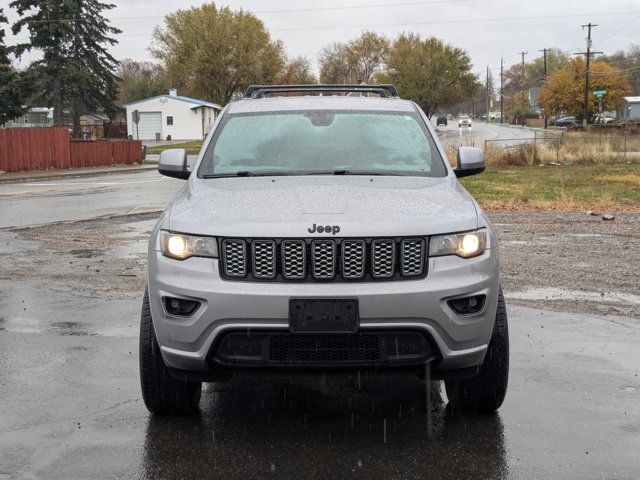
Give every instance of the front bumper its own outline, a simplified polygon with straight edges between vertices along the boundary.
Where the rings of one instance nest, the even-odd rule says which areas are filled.
[[[483,255],[470,259],[463,259],[453,256],[430,258],[427,278],[417,280],[355,283],[337,282],[331,283],[237,282],[220,279],[218,260],[194,257],[181,262],[167,258],[156,251],[149,251],[149,297],[155,330],[165,363],[171,368],[187,371],[211,371],[210,353],[217,339],[227,331],[288,331],[288,307],[290,297],[359,298],[360,331],[411,330],[423,332],[433,343],[437,352],[436,370],[462,369],[476,366],[482,363],[492,331],[496,313],[499,282],[497,251],[489,249]],[[190,318],[176,317],[166,314],[162,304],[163,295],[202,301],[200,308]],[[485,294],[486,301],[482,310],[476,314],[465,316],[456,315],[446,303],[451,298]]]

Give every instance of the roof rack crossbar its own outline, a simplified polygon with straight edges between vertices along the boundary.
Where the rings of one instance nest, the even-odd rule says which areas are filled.
[[[395,86],[390,84],[369,85],[355,84],[318,84],[316,85],[251,85],[244,94],[244,98],[262,98],[271,93],[296,93],[313,92],[317,93],[332,92],[342,92],[375,93],[383,97],[398,97],[398,93]]]

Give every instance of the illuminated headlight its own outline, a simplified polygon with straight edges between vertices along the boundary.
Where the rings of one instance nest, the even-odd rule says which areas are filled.
[[[469,258],[477,256],[481,254],[485,251],[487,243],[487,236],[486,229],[480,229],[475,231],[435,236],[431,237],[430,242],[429,255],[432,256],[456,255],[463,258]]]
[[[193,256],[217,258],[218,254],[217,243],[215,237],[208,237],[187,235],[161,231],[160,234],[160,242],[162,254],[168,257],[179,260],[183,260]]]

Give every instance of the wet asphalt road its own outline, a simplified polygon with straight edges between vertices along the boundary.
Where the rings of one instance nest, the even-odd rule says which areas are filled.
[[[471,128],[466,127],[458,128],[457,119],[450,119],[447,126],[438,126],[436,129],[442,142],[447,145],[460,146],[472,146],[484,148],[486,142],[496,142],[494,146],[501,147],[513,145],[519,143],[523,140],[529,140],[534,138],[534,136],[553,135],[552,131],[543,132],[517,126],[510,126],[487,122],[473,121]],[[431,121],[435,127],[435,116]]]
[[[637,453],[640,449],[640,352],[637,347],[640,328],[638,319],[559,313],[517,307],[509,308],[512,349],[510,387],[505,403],[496,416],[462,416],[448,411],[440,383],[426,384],[410,374],[347,376],[248,375],[205,389],[198,417],[156,418],[148,414],[139,395],[137,345],[139,300],[98,297],[92,291],[73,289],[63,284],[2,280],[0,288],[0,478],[76,479],[101,478],[195,479],[200,478],[496,478],[637,479],[640,475]]]
[[[140,300],[96,293],[94,289],[71,287],[62,275],[55,282],[39,280],[37,271],[25,281],[2,276],[2,255],[37,247],[9,236],[9,248],[0,251],[0,479],[99,479],[396,478],[493,478],[640,479],[640,320],[636,318],[587,315],[510,306],[511,376],[506,402],[496,416],[460,415],[447,409],[446,394],[439,383],[424,383],[413,375],[400,373],[353,376],[247,375],[205,389],[197,417],[158,418],[147,414],[139,390],[137,342]],[[182,183],[149,173],[14,185],[0,185],[0,228],[123,213],[142,206],[164,205]],[[55,271],[57,258],[54,253],[43,268]],[[473,127],[477,135],[493,135],[490,128]]]
[[[35,182],[0,184],[0,228],[21,227],[63,221],[88,219],[106,215],[133,213],[147,211],[161,211],[183,184],[183,181],[160,176],[156,170],[142,172],[68,179],[42,180]]]

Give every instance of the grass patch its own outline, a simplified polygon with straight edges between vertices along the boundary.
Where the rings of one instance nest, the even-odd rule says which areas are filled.
[[[640,164],[589,164],[565,166],[489,166],[486,172],[480,175],[464,178],[460,181],[483,206],[489,209],[512,208],[566,210],[587,210],[600,209],[640,211]]]
[[[197,155],[201,148],[202,144],[202,140],[195,140],[186,142],[173,144],[169,145],[153,146],[147,147],[147,154],[159,154],[165,150],[177,148],[183,148],[187,150],[187,154],[192,155]]]
[[[628,152],[629,158],[634,158],[640,150],[640,140],[637,136],[617,137],[604,136],[600,137],[581,133],[571,133],[556,137],[539,138],[535,142],[529,141],[516,144],[510,144],[499,142],[486,142],[484,150],[487,165],[534,165],[555,163],[580,164],[614,164],[626,160],[625,152]]]

